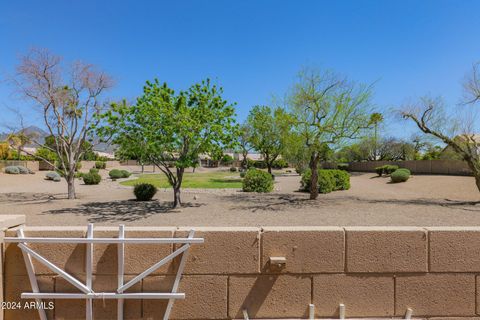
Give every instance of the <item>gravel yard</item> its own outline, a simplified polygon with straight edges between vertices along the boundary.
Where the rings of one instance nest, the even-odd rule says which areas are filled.
[[[98,186],[85,186],[80,180],[77,184],[78,200],[65,200],[66,183],[62,182],[57,183],[44,180],[44,173],[40,172],[34,175],[14,175],[0,174],[0,214],[26,214],[28,225],[84,225],[89,222],[104,225],[123,223],[127,224],[155,226],[215,226],[338,225],[342,226],[357,225],[436,226],[480,226],[480,196],[472,177],[419,175],[413,176],[407,183],[391,184],[388,178],[380,178],[370,173],[353,173],[351,178],[352,188],[347,191],[339,191],[320,196],[316,201],[308,200],[308,194],[298,191],[300,177],[295,175],[276,177],[275,192],[268,194],[257,194],[245,193],[238,189],[185,189],[182,194],[183,208],[174,210],[170,209],[172,194],[170,190],[160,189],[153,202],[133,202],[132,188],[120,185],[119,181],[104,180]]]

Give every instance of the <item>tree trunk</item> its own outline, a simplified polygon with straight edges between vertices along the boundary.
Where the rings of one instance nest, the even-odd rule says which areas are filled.
[[[267,169],[269,174],[271,175],[272,173],[272,167],[271,163],[267,163]]]
[[[181,202],[181,186],[183,178],[184,168],[178,168],[176,169],[177,173],[177,180],[173,187],[174,191],[174,199],[173,208],[176,208],[181,207],[182,203]]]
[[[174,199],[173,208],[176,208],[181,207],[181,196],[180,187],[174,187]]]
[[[310,193],[310,199],[315,201],[318,197],[319,192],[318,189],[318,158],[316,152],[314,152],[311,157],[310,166],[311,172]]]
[[[75,189],[75,177],[73,174],[69,174],[66,178],[68,189],[68,199],[74,199],[76,198]]]

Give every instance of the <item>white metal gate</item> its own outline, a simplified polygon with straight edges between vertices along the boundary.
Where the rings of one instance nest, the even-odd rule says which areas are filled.
[[[17,230],[17,237],[5,237],[4,242],[17,243],[22,251],[31,286],[33,292],[25,292],[21,294],[21,298],[28,299],[35,299],[40,305],[43,299],[86,299],[86,320],[93,320],[93,299],[117,299],[117,320],[123,320],[124,299],[168,299],[168,304],[163,319],[168,320],[175,299],[185,299],[185,294],[177,292],[186,261],[187,253],[191,245],[205,242],[203,238],[194,238],[194,230],[190,231],[187,238],[125,238],[125,226],[120,224],[118,238],[94,238],[93,233],[93,224],[88,224],[86,238],[60,238],[38,237],[25,237],[23,229]],[[27,243],[61,243],[86,244],[86,284],[80,281],[51,262],[30,248]],[[118,244],[118,283],[116,292],[94,292],[92,288],[93,244]],[[125,244],[181,244],[183,245],[126,283],[124,281]],[[147,276],[181,254],[181,258],[171,292],[145,293],[124,293],[127,289],[139,282]],[[80,293],[41,293],[39,289],[32,258],[36,260],[67,281],[78,289]],[[48,320],[44,309],[38,309],[41,320]]]

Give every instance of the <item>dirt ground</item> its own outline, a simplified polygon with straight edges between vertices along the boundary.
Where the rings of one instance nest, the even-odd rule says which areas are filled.
[[[472,177],[419,175],[413,176],[407,183],[391,184],[388,178],[381,178],[369,173],[353,173],[351,180],[352,186],[350,190],[321,195],[316,201],[307,200],[309,195],[298,191],[300,177],[295,175],[276,177],[275,192],[268,194],[243,193],[239,190],[184,190],[182,196],[185,207],[174,210],[170,209],[172,194],[170,190],[160,190],[155,197],[155,201],[143,202],[133,201],[132,189],[106,179],[96,186],[87,186],[77,181],[78,200],[65,200],[66,185],[63,181],[58,183],[44,180],[44,172],[33,175],[9,175],[0,173],[0,214],[26,214],[28,225],[84,225],[89,222],[104,225],[124,223],[134,225],[163,226],[254,226],[293,225],[323,225],[356,226],[386,225],[409,226],[480,226],[480,194],[477,190]]]

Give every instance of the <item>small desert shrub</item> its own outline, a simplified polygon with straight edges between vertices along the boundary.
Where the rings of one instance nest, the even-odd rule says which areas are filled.
[[[319,193],[329,193],[333,191],[340,190],[348,190],[350,187],[350,175],[346,171],[335,169],[319,169],[318,172],[318,187]],[[301,189],[304,191],[310,191],[311,185],[311,170],[307,169],[302,175],[301,184]]]
[[[261,193],[270,192],[273,190],[273,179],[271,175],[267,172],[259,170],[251,169],[248,170],[242,183],[244,192],[263,192]]]
[[[153,185],[148,183],[139,183],[141,184],[136,184],[134,187],[134,194],[136,198],[137,201],[147,201],[151,200],[156,193],[157,192],[157,188]]]
[[[20,174],[28,174],[33,172],[27,168],[23,166],[17,166],[18,169]]]
[[[401,182],[405,182],[409,179],[410,175],[410,171],[407,169],[398,169],[391,173],[390,177],[392,182],[395,183]]]
[[[127,178],[131,176],[131,173],[129,171],[125,170],[120,170],[122,174],[122,178]]]
[[[121,171],[122,170],[117,169],[113,169],[109,171],[109,175],[112,180],[114,180],[119,179],[123,177],[123,175]]]
[[[5,173],[10,174],[20,174],[20,171],[18,167],[16,166],[7,166],[6,168],[5,166],[5,170],[4,168]]]
[[[348,171],[349,165],[350,164],[344,163],[340,163],[337,165],[337,169],[341,170]]]
[[[130,172],[126,170],[112,169],[111,171],[110,169],[109,175],[112,180],[114,180],[122,178],[126,178],[130,177],[131,173]]]
[[[86,185],[95,185],[99,184],[101,180],[101,176],[98,173],[98,169],[94,168],[91,168],[89,172],[82,175],[83,180]]]
[[[61,176],[56,172],[48,172],[47,174],[46,172],[45,179],[48,180],[54,181],[56,182],[60,182],[61,180]]]
[[[384,168],[384,173],[387,174],[387,175],[392,173],[399,168],[397,165],[385,165]]]
[[[106,169],[106,162],[102,161],[96,161],[95,164],[95,168],[98,169]]]
[[[230,167],[229,171],[230,169],[230,172],[237,172],[237,168],[235,167]]]
[[[380,167],[375,167],[375,170],[378,176],[382,176],[382,175],[384,172],[384,166],[378,166]]]

